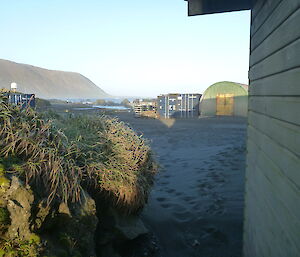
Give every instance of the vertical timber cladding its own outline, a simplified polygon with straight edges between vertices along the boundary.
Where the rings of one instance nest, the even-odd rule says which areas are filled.
[[[252,10],[251,27],[251,48],[249,77],[250,83],[248,125],[246,183],[244,235],[244,257],[285,256],[300,257],[300,117],[299,113],[300,103],[300,0],[257,0]]]

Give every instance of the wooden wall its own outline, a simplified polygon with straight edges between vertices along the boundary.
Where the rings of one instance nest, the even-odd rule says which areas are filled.
[[[288,257],[295,257],[300,256],[300,0],[257,0],[252,10],[251,31],[251,46],[249,78],[250,82],[248,124],[246,181],[246,199],[244,231],[244,257],[271,257],[275,256]]]

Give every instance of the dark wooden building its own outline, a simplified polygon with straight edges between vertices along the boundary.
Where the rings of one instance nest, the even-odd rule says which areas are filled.
[[[244,234],[244,257],[271,257],[275,256],[288,257],[300,257],[300,113],[300,0],[188,0],[188,15],[198,15],[251,9],[251,37],[249,77],[248,135],[247,140],[247,157],[246,180]]]

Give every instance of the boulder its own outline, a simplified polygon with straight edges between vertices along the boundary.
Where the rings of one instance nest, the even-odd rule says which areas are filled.
[[[102,213],[98,228],[99,239],[98,243],[103,244],[101,245],[107,244],[111,242],[123,242],[128,240],[132,240],[140,236],[148,233],[148,231],[141,220],[138,215],[128,215],[122,214],[115,210],[116,209],[109,208],[106,213]]]
[[[114,212],[115,225],[115,229],[127,240],[132,240],[140,236],[148,233],[148,231],[145,226],[144,224],[138,216],[131,215],[129,216],[125,215],[121,215],[116,212]]]
[[[8,178],[4,174],[0,174],[0,226],[1,236],[6,240],[12,242],[36,242],[37,246],[41,244],[41,236],[43,242],[45,254],[50,255],[63,256],[62,252],[67,256],[96,257],[95,250],[94,235],[97,227],[98,221],[96,214],[96,206],[94,201],[87,193],[83,191],[81,201],[77,203],[61,203],[59,204],[55,203],[51,205],[47,204],[47,199],[39,199],[34,193],[29,186],[25,186],[21,180],[15,176]]]
[[[59,255],[63,251],[69,256],[76,256],[80,254],[80,256],[92,257],[96,256],[95,250],[94,235],[97,227],[98,221],[96,214],[96,206],[94,201],[87,193],[83,191],[81,201],[80,203],[61,203],[58,207],[57,212],[48,219],[45,223],[46,228],[43,233],[46,233],[48,237],[49,247],[49,253],[56,255]]]
[[[43,225],[45,220],[49,214],[51,210],[51,208],[47,203],[47,199],[43,199],[38,201],[35,207],[35,215],[31,226],[31,230],[40,230]]]
[[[32,192],[29,187],[25,187],[21,181],[15,176],[12,176],[10,187],[6,191],[4,194],[2,191],[1,197],[4,205],[6,202],[6,207],[9,213],[10,218],[11,222],[7,232],[6,235],[9,239],[13,239],[30,240],[31,234],[30,227],[31,207],[34,200],[34,196]]]
[[[75,237],[78,243],[80,251],[85,254],[82,256],[96,256],[95,249],[95,243],[94,236],[98,223],[98,219],[96,213],[96,205],[94,200],[90,196],[87,192],[83,191],[81,203],[78,203],[70,205],[70,212],[72,216],[72,220],[70,230],[71,234]]]

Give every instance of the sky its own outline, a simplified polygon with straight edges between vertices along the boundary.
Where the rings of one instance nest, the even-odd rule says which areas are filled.
[[[165,93],[203,93],[206,88],[216,82],[225,80],[248,84],[250,18],[250,11],[187,17],[187,3],[183,0],[153,0],[149,1],[127,0],[87,0],[83,1],[59,0],[44,1],[30,0],[0,0],[0,58],[50,69],[79,72],[90,79],[98,86],[110,94],[116,96],[134,96],[153,97]]]

